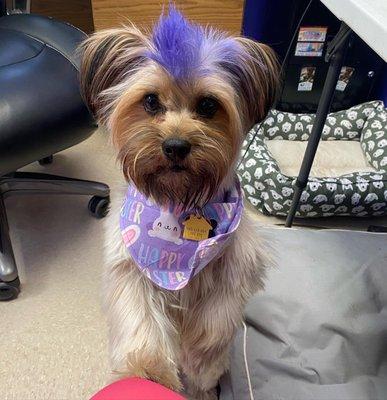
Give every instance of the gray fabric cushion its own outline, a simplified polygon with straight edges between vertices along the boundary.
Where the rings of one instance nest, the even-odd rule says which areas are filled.
[[[246,343],[247,364],[249,368],[254,398],[250,396],[243,349],[244,341],[244,329],[238,332],[232,350],[231,371],[222,381],[221,400],[324,400],[387,400],[387,235],[344,231],[319,231],[278,229],[271,232],[280,245],[278,267],[269,271],[265,291],[257,294],[246,307],[247,338]]]

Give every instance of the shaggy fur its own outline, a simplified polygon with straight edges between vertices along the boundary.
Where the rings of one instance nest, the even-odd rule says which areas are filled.
[[[169,13],[162,16],[152,33],[143,32],[133,26],[99,32],[89,38],[82,46],[83,58],[81,73],[81,86],[84,98],[101,123],[109,130],[124,176],[146,195],[161,205],[172,202],[188,209],[200,209],[219,192],[231,188],[235,175],[235,166],[244,134],[254,122],[263,119],[274,99],[277,80],[277,65],[274,55],[268,47],[245,38],[231,37],[221,32],[190,23],[171,6]],[[212,399],[219,378],[228,367],[228,349],[236,329],[241,324],[243,307],[250,296],[263,286],[264,269],[268,252],[264,239],[259,236],[248,217],[244,215],[231,243],[220,257],[207,266],[180,291],[167,291],[155,286],[133,263],[124,247],[119,228],[119,212],[125,193],[118,190],[113,196],[107,227],[106,265],[104,280],[105,305],[109,326],[112,370],[119,376],[136,376],[147,377],[177,391],[182,390],[181,377],[187,382],[186,390],[191,399]],[[170,137],[188,140],[192,149],[185,159],[172,161],[163,154],[162,143]],[[202,116],[198,110],[199,101],[216,98],[217,110],[211,117]],[[157,112],[151,114],[143,103],[149,94],[156,95],[160,106]]]

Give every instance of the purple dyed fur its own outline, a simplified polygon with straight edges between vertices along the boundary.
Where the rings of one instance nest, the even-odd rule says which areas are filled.
[[[154,29],[152,38],[155,48],[155,52],[148,53],[147,56],[161,65],[176,79],[182,79],[189,78],[194,73],[202,75],[208,74],[218,67],[223,64],[234,64],[238,63],[238,56],[244,50],[237,42],[221,33],[210,29],[205,29],[199,25],[191,23],[176,9],[174,5],[170,5],[169,10],[167,15],[162,14]]]

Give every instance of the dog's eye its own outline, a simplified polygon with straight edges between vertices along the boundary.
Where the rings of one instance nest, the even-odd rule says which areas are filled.
[[[152,115],[154,115],[162,111],[163,109],[158,97],[157,94],[147,94],[144,98],[143,102],[144,108],[146,112]]]
[[[196,111],[198,115],[204,118],[212,118],[215,114],[219,108],[219,104],[217,100],[211,97],[202,97],[198,102],[196,106]]]

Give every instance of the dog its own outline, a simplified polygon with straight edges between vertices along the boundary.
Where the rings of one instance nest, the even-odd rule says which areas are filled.
[[[218,30],[190,22],[171,4],[151,31],[144,31],[133,25],[96,32],[81,45],[82,58],[80,76],[81,92],[90,110],[109,133],[124,177],[130,186],[129,191],[118,191],[112,194],[111,208],[106,221],[106,255],[103,293],[109,331],[109,341],[112,369],[117,377],[136,376],[150,379],[176,391],[182,391],[184,382],[186,395],[193,399],[215,399],[218,380],[229,366],[228,353],[234,334],[243,321],[243,308],[250,296],[263,287],[263,280],[270,255],[266,240],[258,234],[250,216],[242,213],[235,170],[244,137],[252,125],[265,117],[275,98],[278,79],[278,66],[274,52],[267,46],[242,37],[234,37]],[[213,199],[223,202],[224,194],[233,191],[235,197],[232,232],[226,227],[222,234],[221,247],[217,248],[217,230],[222,228],[223,218],[208,218],[208,225],[200,210],[213,207]],[[144,266],[144,243],[139,235],[140,229],[148,231],[147,240],[158,240],[158,254]],[[180,260],[183,271],[173,272],[171,264],[177,259],[176,252],[164,250],[184,246],[196,246],[191,258],[184,254]],[[205,246],[181,235],[204,235],[207,228],[210,233]],[[188,234],[179,216],[185,213],[184,222],[191,214],[195,224]],[[154,279],[162,273],[169,275],[168,285],[176,284],[172,290]],[[153,225],[136,226],[147,212],[153,215]],[[207,265],[200,265],[200,252],[213,251]],[[134,223],[123,228],[120,223],[124,213]],[[158,263],[163,265],[164,271],[150,269]],[[229,203],[222,203],[227,212]],[[187,271],[192,275],[186,279]]]

